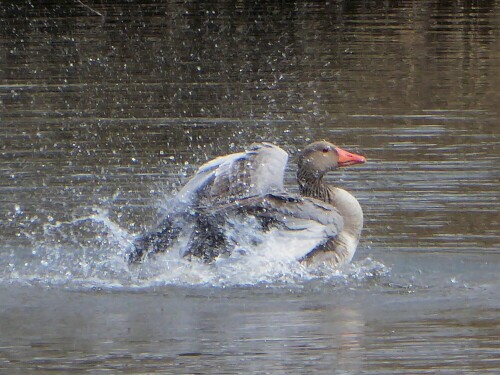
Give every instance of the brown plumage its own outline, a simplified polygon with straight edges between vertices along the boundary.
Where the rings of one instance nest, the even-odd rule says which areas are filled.
[[[277,146],[267,143],[256,144],[244,152],[224,156],[205,163],[181,190],[174,200],[171,212],[157,230],[140,238],[129,259],[133,261],[141,260],[146,255],[167,250],[182,232],[190,231],[190,239],[183,256],[197,256],[210,261],[222,254],[230,254],[233,243],[225,237],[224,226],[229,217],[236,215],[252,216],[261,221],[264,232],[273,226],[284,234],[311,233],[312,239],[308,246],[288,249],[297,260],[307,263],[316,262],[343,263],[351,260],[359,240],[363,223],[362,209],[356,199],[345,190],[327,185],[323,179],[325,174],[341,167],[365,162],[365,157],[347,152],[325,141],[311,143],[299,154],[297,177],[301,196],[292,195],[284,191],[284,173],[288,157],[287,153]]]
[[[366,159],[362,156],[350,153],[326,141],[319,141],[308,145],[299,156],[298,163],[297,179],[299,184],[300,195],[318,199],[333,206],[338,210],[344,221],[343,230],[336,236],[331,238],[308,255],[305,261],[330,261],[334,263],[341,263],[350,262],[359,241],[363,225],[363,212],[356,198],[345,190],[326,184],[323,178],[325,174],[338,168],[360,163],[364,163]]]

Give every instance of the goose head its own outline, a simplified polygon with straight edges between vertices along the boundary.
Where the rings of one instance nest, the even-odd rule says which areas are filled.
[[[308,145],[300,154],[298,160],[298,175],[308,175],[316,178],[320,178],[326,173],[334,170],[338,168],[366,162],[366,158],[360,155],[346,151],[331,143],[326,141],[318,141]]]

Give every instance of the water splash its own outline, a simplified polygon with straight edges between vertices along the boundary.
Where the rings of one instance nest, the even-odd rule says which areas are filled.
[[[228,231],[238,227],[238,244],[230,257],[221,257],[209,264],[197,259],[188,260],[181,257],[183,243],[178,243],[170,251],[145,260],[142,264],[130,265],[125,259],[137,233],[131,233],[109,218],[108,210],[96,207],[91,214],[68,221],[47,223],[43,227],[43,236],[31,238],[34,246],[30,249],[17,249],[1,260],[0,282],[63,286],[73,288],[135,289],[177,285],[188,286],[209,286],[222,287],[262,285],[271,286],[299,286],[311,281],[332,284],[356,283],[387,275],[390,270],[382,264],[368,259],[340,267],[334,267],[323,264],[313,268],[304,266],[286,251],[286,242],[272,231],[257,235],[253,224],[247,222],[245,226],[229,225]]]

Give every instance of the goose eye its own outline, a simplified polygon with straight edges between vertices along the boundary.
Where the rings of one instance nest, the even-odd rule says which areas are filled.
[[[330,150],[331,149],[326,147],[324,148],[323,148],[322,152],[325,153],[329,152]]]

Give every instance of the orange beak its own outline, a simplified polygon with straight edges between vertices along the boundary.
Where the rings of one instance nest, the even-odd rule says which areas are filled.
[[[366,162],[366,158],[363,156],[346,151],[336,146],[336,150],[338,155],[338,167],[344,167],[357,164],[361,164]]]

